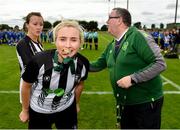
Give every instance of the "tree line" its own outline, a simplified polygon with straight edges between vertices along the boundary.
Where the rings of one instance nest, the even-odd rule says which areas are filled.
[[[88,31],[96,30],[107,31],[107,25],[103,25],[99,30],[98,26],[98,22],[96,21],[78,21],[81,26]],[[48,21],[44,21],[44,30],[48,30],[54,27],[59,23],[62,21],[55,21],[52,25],[52,23]],[[147,29],[146,25],[142,26],[141,22],[137,22],[132,25],[138,28],[138,29],[142,29],[146,30]],[[6,29],[10,30],[8,29],[13,29],[13,27],[8,26],[10,25],[4,24],[0,24],[0,29],[2,30]],[[159,29],[164,29],[164,24],[162,23],[160,23],[160,25]],[[151,24],[151,29],[155,29],[157,28],[155,24]],[[23,26],[23,30],[25,30],[25,23]],[[17,24],[14,28],[19,28]]]
[[[100,29],[98,27],[98,22],[96,21],[88,21],[90,22],[84,21],[78,21],[81,26],[85,29],[89,31],[92,30],[90,31],[95,30],[102,30]],[[54,27],[59,23],[62,21],[55,21],[52,25],[52,23],[48,21],[44,21],[44,30],[48,30],[53,28]],[[11,27],[7,24],[0,24],[0,29],[2,30],[7,29],[7,30],[15,28],[19,28],[17,24],[15,27]],[[25,27],[25,22],[22,29],[25,30],[26,30]],[[101,31],[105,31],[108,29],[104,30]]]

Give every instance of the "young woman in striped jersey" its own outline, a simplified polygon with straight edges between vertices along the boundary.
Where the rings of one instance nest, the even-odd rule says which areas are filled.
[[[54,36],[56,47],[57,49],[50,50],[41,52],[33,57],[33,58],[27,66],[25,71],[22,76],[23,80],[22,87],[22,110],[19,116],[21,121],[25,122],[29,121],[28,129],[51,129],[52,124],[56,124],[55,125],[57,129],[77,129],[77,108],[79,109],[78,105],[81,93],[83,89],[83,82],[87,79],[89,67],[89,61],[85,57],[81,55],[78,51],[83,41],[83,31],[80,25],[75,21],[68,21],[63,21],[55,27],[54,32]]]
[[[35,55],[39,52],[43,51],[43,47],[41,43],[40,44],[39,39],[40,33],[41,33],[43,29],[43,25],[44,21],[43,18],[39,12],[30,12],[26,17],[25,26],[27,30],[27,33],[25,37],[18,42],[16,49],[18,59],[20,67],[21,75],[21,77],[24,72],[26,67],[26,66],[32,58]],[[21,99],[22,77],[20,80],[20,102],[22,102]]]

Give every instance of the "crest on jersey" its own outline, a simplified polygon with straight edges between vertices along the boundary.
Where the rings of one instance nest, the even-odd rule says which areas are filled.
[[[45,76],[44,79],[45,83],[46,82],[50,81],[50,76]]]

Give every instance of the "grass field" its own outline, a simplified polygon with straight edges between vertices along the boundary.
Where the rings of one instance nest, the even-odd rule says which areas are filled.
[[[103,71],[98,73],[89,73],[88,79],[85,83],[84,93],[82,94],[81,99],[80,105],[81,109],[80,113],[78,114],[79,126],[80,129],[115,129],[116,118],[115,117],[115,100],[113,96],[110,92],[112,92],[112,88],[111,88],[108,75],[108,70]],[[24,124],[19,121],[19,114],[21,106],[19,102],[19,92],[18,94],[19,86],[19,67],[16,56],[15,47],[4,45],[0,45],[0,129],[23,129],[27,128],[27,124]],[[162,124],[161,129],[175,129],[180,128],[180,85],[180,60],[176,59],[166,59],[168,67],[166,71],[162,73],[164,84],[163,89],[164,87],[165,97],[164,104],[162,114]],[[90,61],[95,60],[105,48],[107,44],[112,38],[108,33],[104,33],[100,32],[99,35],[99,51],[86,49],[79,51],[86,56]],[[54,44],[44,44],[45,49],[54,48]],[[107,94],[99,93],[97,92],[108,92]],[[94,92],[92,93],[86,93],[88,92]]]

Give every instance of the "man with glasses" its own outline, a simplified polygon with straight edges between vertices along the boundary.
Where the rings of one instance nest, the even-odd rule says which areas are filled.
[[[107,21],[108,32],[114,36],[114,40],[107,46],[105,50],[102,54],[97,60],[98,61],[91,62],[90,69],[91,72],[95,72],[103,70],[107,67],[109,70],[110,75],[110,79],[113,90],[117,103],[117,125],[120,125],[122,129],[130,129],[132,128],[137,129],[141,128],[146,129],[159,129],[161,124],[161,110],[163,102],[163,97],[162,82],[160,77],[160,73],[166,69],[166,64],[160,52],[160,49],[155,42],[151,35],[143,31],[137,30],[137,28],[131,26],[131,16],[127,9],[120,8],[114,8],[111,12]]]

